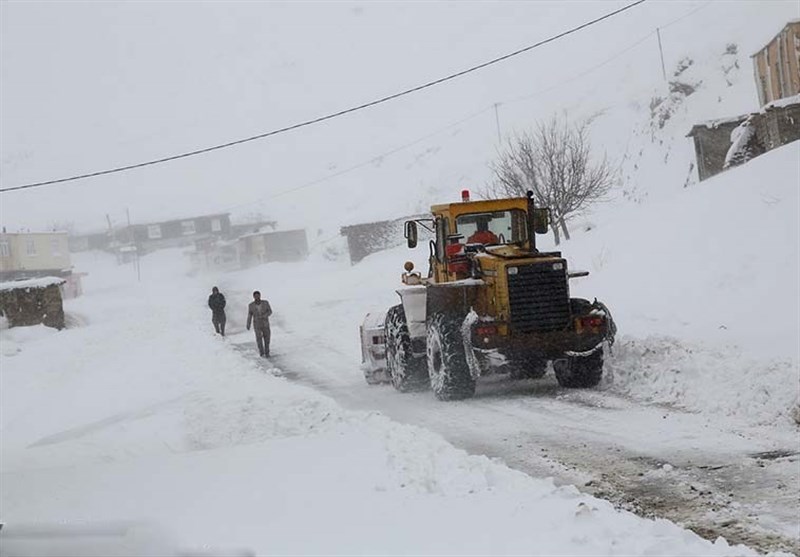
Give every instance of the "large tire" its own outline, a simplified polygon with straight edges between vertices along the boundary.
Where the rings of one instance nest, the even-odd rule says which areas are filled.
[[[474,396],[475,390],[475,380],[471,374],[467,363],[464,344],[461,329],[462,321],[437,312],[428,322],[427,345],[427,362],[431,388],[438,399],[446,401],[464,399]]]
[[[423,358],[413,358],[411,341],[403,305],[392,306],[387,313],[385,321],[386,355],[387,368],[393,385],[399,392],[406,392],[425,389],[429,385]]]
[[[543,377],[547,370],[547,359],[532,355],[512,355],[507,356],[507,366],[511,379],[537,379]]]
[[[573,316],[585,315],[589,313],[592,309],[592,303],[586,299],[578,298],[571,298],[570,301],[571,312]]]
[[[589,388],[597,386],[602,378],[603,368],[603,349],[599,348],[594,352],[587,356],[582,357],[574,356],[570,356],[559,362],[554,362],[554,368],[557,380],[561,387],[570,388]]]

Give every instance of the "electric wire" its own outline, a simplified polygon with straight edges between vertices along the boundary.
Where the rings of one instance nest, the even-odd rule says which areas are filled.
[[[679,17],[659,27],[661,29],[665,29],[677,23],[690,16],[707,7],[712,4],[715,0],[708,0],[702,4],[694,9]]]
[[[251,201],[239,204],[223,209],[223,211],[228,211],[256,203],[260,203],[266,200],[272,199],[314,186],[318,184],[335,178],[373,164],[385,158],[423,142],[441,133],[475,118],[491,110],[494,106],[489,106],[472,113],[456,121],[416,139],[370,158],[364,161],[338,171],[304,183],[300,185],[251,200]]]
[[[539,96],[570,83],[576,81],[614,61],[641,44],[653,36],[656,32],[651,32],[618,52],[612,56],[580,73],[549,87],[540,90],[533,93],[514,98],[497,104],[501,105],[518,103]]]
[[[86,179],[164,163],[180,159],[196,156],[273,136],[316,124],[375,106],[458,78],[525,53],[618,15],[645,2],[647,0],[638,0],[582,24],[512,52],[471,67],[396,93],[379,98],[375,100],[315,118],[256,135],[186,152],[138,163],[62,178],[14,186],[0,189],[0,193],[30,189]]]
[[[228,211],[269,200],[319,184],[370,165],[380,160],[414,146],[445,131],[475,118],[493,109],[494,103],[482,109],[472,113],[448,125],[431,132],[410,142],[369,158],[360,163],[291,188],[253,199],[248,202],[242,203],[223,209],[223,211]],[[518,103],[534,98],[578,80],[621,57],[648,39],[655,35],[653,31],[620,50],[610,57],[595,65],[556,84],[533,93],[496,103],[500,106]]]

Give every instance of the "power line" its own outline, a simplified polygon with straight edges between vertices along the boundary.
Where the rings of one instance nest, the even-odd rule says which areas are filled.
[[[410,142],[369,158],[359,163],[338,171],[281,191],[222,209],[222,211],[229,211],[253,204],[259,203],[311,187],[373,164],[378,161],[416,145],[445,131],[475,118],[493,109],[496,111],[498,106],[517,103],[529,100],[573,82],[603,67],[624,55],[655,35],[655,31],[651,31],[606,59],[565,80],[538,91],[508,100],[497,102],[434,131],[428,133]],[[680,21],[711,4],[713,0],[709,0],[700,6],[660,27],[665,28]]]
[[[225,208],[223,211],[228,211],[256,203],[260,203],[266,200],[275,198],[307,188],[362,168],[373,164],[387,157],[416,145],[445,131],[475,118],[489,111],[493,106],[489,106],[472,113],[458,120],[407,143],[372,157],[362,162],[291,188],[268,195],[257,198],[250,201]]]
[[[228,211],[256,203],[261,203],[266,200],[277,198],[327,181],[370,165],[380,160],[416,145],[445,131],[475,118],[493,109],[496,111],[498,106],[514,104],[532,99],[580,79],[592,73],[624,55],[644,42],[654,35],[656,31],[652,31],[595,65],[558,83],[532,93],[504,101],[501,101],[485,107],[443,127],[428,133],[412,141],[377,155],[344,169],[278,192],[253,199],[247,202],[228,207],[222,211]],[[663,28],[673,24],[698,11],[712,2],[708,1],[701,6],[661,27]]]
[[[659,27],[662,29],[669,27],[677,23],[690,16],[712,4],[714,0],[708,0],[694,9],[679,17]]]
[[[645,2],[647,0],[636,0],[630,4],[541,41],[485,62],[435,80],[359,105],[326,115],[260,134],[204,148],[134,164],[63,178],[27,184],[0,189],[0,193],[34,188],[79,180],[135,169],[199,155],[214,151],[273,136],[322,122],[384,103],[443,83],[463,76],[522,54],[598,23],[619,14]]]
[[[529,94],[498,103],[502,105],[507,104],[512,104],[532,99],[558,88],[566,84],[576,81],[597,70],[615,60],[641,44],[651,37],[656,32],[651,32],[618,52],[612,56],[580,73],[573,76],[556,84]]]

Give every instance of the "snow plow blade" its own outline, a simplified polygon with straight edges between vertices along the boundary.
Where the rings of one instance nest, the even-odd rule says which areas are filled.
[[[386,365],[386,345],[384,328],[386,316],[386,312],[371,312],[366,315],[360,329],[362,360],[362,368],[366,382],[370,384],[389,383],[390,379]]]

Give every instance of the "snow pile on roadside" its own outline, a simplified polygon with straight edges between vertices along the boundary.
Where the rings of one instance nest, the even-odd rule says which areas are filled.
[[[798,382],[797,365],[787,360],[760,360],[744,356],[739,348],[732,346],[722,349],[716,349],[679,340],[673,337],[651,336],[641,340],[625,336],[614,348],[614,356],[606,360],[606,371],[610,388],[639,400],[701,412],[710,416],[739,420],[750,425],[770,425],[785,424],[797,419],[794,413],[798,403],[798,389],[791,387]]]
[[[266,373],[262,361],[240,353],[227,341],[213,337],[203,301],[208,289],[178,274],[147,274],[140,285],[121,273],[124,268],[92,268],[86,296],[67,304],[68,311],[79,311],[87,325],[57,333],[26,335],[24,328],[0,332],[3,343],[12,335],[21,350],[13,356],[0,355],[2,418],[2,518],[10,531],[24,523],[155,523],[171,535],[175,547],[246,547],[258,553],[413,553],[729,555],[756,555],[745,547],[729,547],[722,539],[712,544],[667,521],[647,520],[613,509],[609,503],[515,472],[484,457],[468,456],[427,431],[393,423],[379,415],[343,411],[330,399]],[[151,267],[169,265],[175,254],[157,254],[143,261]]]
[[[711,415],[739,417],[751,424],[791,424],[789,416],[798,403],[800,379],[800,324],[796,318],[800,311],[800,274],[800,227],[798,220],[800,169],[800,142],[795,142],[659,201],[600,220],[561,246],[572,267],[591,271],[590,278],[571,282],[571,295],[604,300],[612,310],[622,338],[609,365],[614,375],[611,387],[641,400],[663,402]]]

